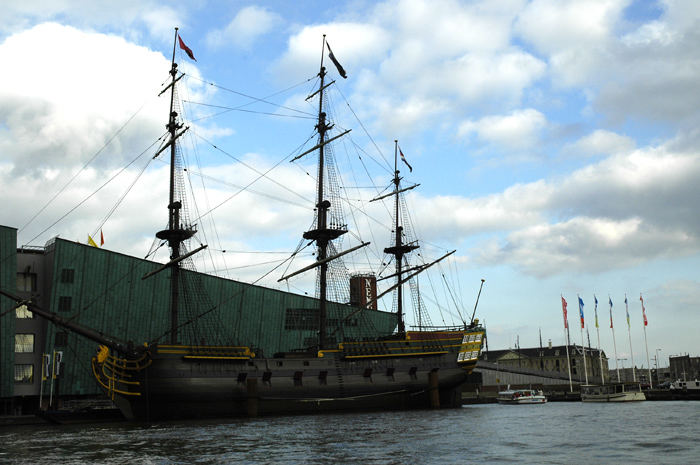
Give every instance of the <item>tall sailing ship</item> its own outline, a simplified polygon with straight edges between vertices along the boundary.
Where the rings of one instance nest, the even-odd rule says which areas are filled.
[[[449,253],[432,262],[409,266],[408,257],[420,246],[409,236],[403,194],[416,186],[402,187],[397,155],[398,145],[394,146],[394,174],[390,192],[372,200],[392,198],[394,207],[391,243],[384,250],[396,267],[388,276],[358,275],[351,278],[351,310],[333,313],[329,308],[340,303],[330,282],[341,257],[367,245],[368,241],[341,252],[340,241],[348,229],[342,216],[341,203],[333,189],[337,188],[331,143],[349,132],[328,136],[334,124],[327,119],[325,95],[329,86],[322,56],[317,89],[309,98],[317,98],[316,145],[295,158],[318,155],[314,223],[302,236],[315,246],[316,262],[279,279],[285,280],[304,272],[316,272],[317,308],[301,311],[317,328],[317,337],[295,350],[271,354],[256,352],[255,343],[241,333],[231,342],[213,335],[222,331],[212,318],[219,305],[206,297],[191,270],[192,256],[207,246],[190,247],[189,241],[196,233],[195,227],[189,223],[179,161],[179,139],[188,129],[182,122],[177,101],[178,69],[174,54],[179,39],[176,28],[169,83],[161,94],[169,92],[168,140],[153,157],[169,152],[170,166],[167,228],[155,235],[170,248],[170,261],[142,276],[145,281],[160,273],[169,274],[169,327],[165,341],[158,336],[138,344],[120,340],[24,301],[32,312],[100,344],[91,364],[94,378],[128,419],[150,420],[368,409],[395,409],[421,407],[460,406],[460,388],[474,368],[486,334],[476,318],[455,327],[432,327],[428,319],[420,320],[415,330],[406,330],[403,287],[407,284],[416,292],[415,277],[454,252]],[[378,300],[393,291],[395,322],[388,331],[375,327],[363,333],[356,328],[377,305]],[[377,293],[377,281],[390,280],[394,283],[381,293]],[[327,47],[324,35],[323,50]]]

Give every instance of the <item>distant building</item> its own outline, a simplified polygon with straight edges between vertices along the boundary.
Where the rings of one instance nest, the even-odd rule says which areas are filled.
[[[589,383],[601,383],[601,356],[602,358],[602,374],[605,382],[609,382],[608,359],[604,352],[594,348],[572,345],[568,346],[569,357],[567,361],[567,346],[554,346],[550,345],[546,347],[510,349],[484,352],[480,360],[505,368],[519,371],[526,370],[534,372],[541,372],[545,375],[549,373],[558,377],[564,376],[568,378],[568,364],[570,360],[572,382],[579,384],[585,384],[586,378],[586,372],[584,372],[584,351],[585,353],[585,368],[587,372]]]
[[[683,380],[689,380],[700,379],[700,357],[691,357],[687,354],[682,356],[673,356],[669,357],[671,377],[674,380],[678,379]]]
[[[643,367],[637,367],[619,368],[619,382],[639,382],[643,384],[649,384],[648,376],[649,372],[646,367],[642,366]],[[618,370],[612,368],[609,372],[609,377],[612,382],[618,382]],[[654,374],[655,370],[652,368],[652,380],[654,381],[654,385],[658,383]]]

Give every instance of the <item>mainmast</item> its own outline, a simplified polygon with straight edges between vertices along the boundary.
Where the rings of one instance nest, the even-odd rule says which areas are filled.
[[[318,339],[319,349],[323,349],[327,347],[326,323],[327,319],[327,305],[328,246],[331,241],[346,233],[346,229],[328,228],[328,214],[331,204],[324,196],[324,178],[325,162],[324,147],[328,143],[326,133],[333,125],[327,125],[326,114],[323,110],[323,100],[326,70],[323,64],[323,56],[326,45],[325,33],[323,39],[319,77],[320,76],[318,121],[316,128],[319,134],[317,147],[319,151],[317,195],[317,221],[316,228],[302,234],[305,239],[314,240],[317,245],[317,262],[320,262],[319,269],[319,335]]]
[[[155,235],[160,239],[167,240],[171,250],[170,261],[171,276],[170,309],[171,320],[170,343],[174,344],[178,343],[179,285],[180,278],[181,246],[183,242],[193,236],[196,231],[192,228],[183,227],[180,222],[180,211],[183,203],[176,197],[176,141],[188,128],[178,133],[183,125],[177,121],[178,114],[175,110],[175,84],[177,80],[177,64],[175,60],[175,53],[178,36],[178,28],[175,28],[175,36],[170,73],[171,77],[170,90],[170,96],[169,119],[166,127],[170,135],[169,140],[165,147],[169,146],[170,150],[169,202],[168,229],[160,231]]]
[[[405,335],[405,325],[403,313],[402,273],[404,272],[402,269],[403,256],[420,247],[416,245],[403,244],[402,239],[403,227],[400,223],[400,172],[398,169],[398,141],[395,139],[395,169],[393,182],[395,186],[395,224],[394,226],[395,240],[394,246],[385,248],[383,252],[394,255],[396,264],[397,290],[397,309],[398,333],[401,337]]]

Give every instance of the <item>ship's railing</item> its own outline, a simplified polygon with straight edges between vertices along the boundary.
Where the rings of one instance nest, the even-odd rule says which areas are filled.
[[[201,345],[197,346],[187,345],[171,345],[159,344],[152,347],[160,354],[165,354],[182,355],[184,359],[217,360],[248,360],[255,357],[255,353],[247,346],[215,346]]]
[[[433,356],[445,354],[459,345],[463,334],[452,334],[443,333],[430,337],[420,338],[415,335],[401,339],[370,341],[357,341],[340,343],[337,350],[326,350],[318,352],[321,357],[326,353],[339,352],[343,358],[348,359],[405,357],[412,356]]]
[[[113,401],[115,394],[130,396],[140,396],[140,382],[131,379],[140,371],[149,366],[152,362],[147,353],[134,360],[117,357],[109,353],[109,349],[105,346],[100,346],[100,350],[96,356],[92,358],[92,364],[93,374],[97,382],[107,393]]]

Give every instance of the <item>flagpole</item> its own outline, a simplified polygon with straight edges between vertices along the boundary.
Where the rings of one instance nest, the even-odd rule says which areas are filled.
[[[574,392],[573,391],[571,372],[571,368],[569,350],[569,333],[567,312],[566,308],[567,304],[564,298],[560,295],[561,297],[563,313],[566,342],[565,346],[567,358],[567,365],[569,380],[570,388],[570,392]]]
[[[583,302],[577,294],[578,299],[579,303],[579,307],[581,318],[581,329],[580,327],[582,342],[583,356],[584,366],[585,380],[587,386],[588,384],[587,364],[586,361],[586,353],[585,342],[583,334],[584,325],[583,310]]]
[[[599,325],[598,321],[597,310],[597,306],[598,302],[596,297],[594,294],[595,308],[595,323],[597,335],[597,339],[599,356],[600,368],[601,384],[605,384],[604,376],[602,358],[602,353],[600,341]]]
[[[631,335],[631,328],[629,316],[628,306],[628,302],[626,294],[625,295],[626,315],[627,319],[628,329],[628,334],[630,346],[630,354],[632,367],[633,377],[633,382],[636,382],[636,373],[633,355],[633,353]]]
[[[617,375],[617,380],[619,384],[620,381],[620,375],[617,357],[616,342],[613,323],[612,312],[613,305],[612,302],[610,295],[609,294],[610,314],[610,326],[613,338],[615,358],[615,362]]]
[[[175,58],[176,50],[178,35],[178,27],[175,27],[175,37],[173,45],[173,49],[171,65],[175,63]]]
[[[648,348],[646,328],[647,323],[646,318],[644,305],[642,295],[640,292],[640,300],[642,308],[643,320],[643,325],[645,345],[646,351],[648,368],[649,384],[650,389],[653,387],[650,366],[650,362]]]

